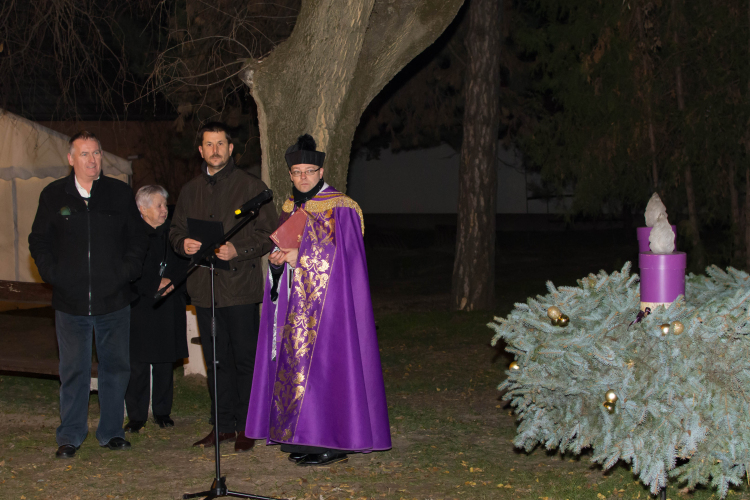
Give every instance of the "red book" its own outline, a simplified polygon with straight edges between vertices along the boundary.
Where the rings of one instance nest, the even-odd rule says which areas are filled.
[[[300,208],[270,236],[273,242],[280,248],[300,248],[302,235],[304,231],[308,215],[306,211]]]

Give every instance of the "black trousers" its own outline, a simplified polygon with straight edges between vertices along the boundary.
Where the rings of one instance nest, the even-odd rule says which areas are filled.
[[[167,416],[171,413],[173,397],[173,362],[155,363],[140,362],[131,360],[130,364],[131,368],[130,380],[125,395],[125,399],[129,421],[146,421],[148,417],[149,400],[151,400],[153,414],[157,416]],[[153,376],[152,395],[149,394],[150,369],[153,365]]]
[[[244,432],[247,416],[258,339],[259,319],[259,304],[249,304],[215,308],[216,320],[216,348],[218,367],[216,374],[217,382],[219,418],[218,425],[219,432]],[[196,307],[197,319],[207,372],[209,389],[213,405],[214,398],[213,389],[214,374],[213,365],[213,350],[211,334],[211,308]]]

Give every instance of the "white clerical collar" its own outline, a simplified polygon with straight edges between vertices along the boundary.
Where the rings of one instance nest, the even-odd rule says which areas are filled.
[[[90,192],[86,191],[86,189],[82,187],[74,173],[74,175],[75,185],[79,193],[82,197],[86,199],[90,198]],[[98,180],[101,175],[100,173],[100,176],[95,180]]]

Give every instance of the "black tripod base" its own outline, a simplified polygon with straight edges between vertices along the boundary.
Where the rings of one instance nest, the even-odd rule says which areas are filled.
[[[214,479],[210,490],[205,491],[196,493],[188,494],[183,494],[183,499],[188,499],[192,498],[205,497],[205,500],[226,496],[227,492],[226,483],[226,477],[221,477],[219,481]]]
[[[278,500],[273,498],[228,490],[226,486],[226,477],[221,477],[218,481],[214,479],[210,490],[189,494],[184,494],[182,498],[185,499],[204,497],[204,500],[208,500],[221,497],[228,497],[247,498],[259,500]]]

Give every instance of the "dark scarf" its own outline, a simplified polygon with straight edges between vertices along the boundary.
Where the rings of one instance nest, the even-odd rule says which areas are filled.
[[[311,189],[307,192],[303,193],[293,186],[293,196],[295,208],[315,197],[322,188],[325,182],[322,177],[319,182]]]
[[[209,175],[208,170],[208,166],[205,160],[203,162],[201,166],[201,171],[204,178],[206,182],[210,185],[215,185],[217,181],[222,180],[230,175],[236,167],[234,163],[233,159],[230,155],[230,157],[227,164],[219,171],[213,175]]]

